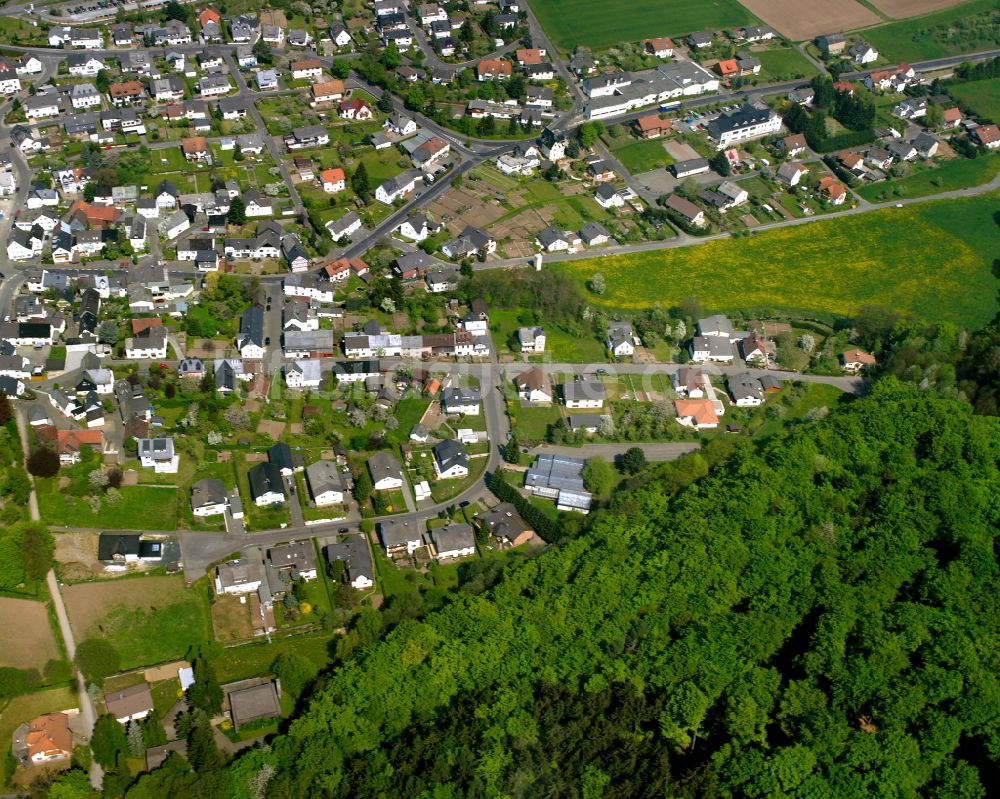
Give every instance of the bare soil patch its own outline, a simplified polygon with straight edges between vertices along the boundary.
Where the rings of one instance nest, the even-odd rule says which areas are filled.
[[[133,609],[145,609],[153,610],[183,601],[185,589],[182,578],[166,577],[148,577],[64,586],[63,593],[71,625],[78,641],[85,638],[92,627],[107,616],[110,608],[120,605]]]
[[[83,580],[89,579],[102,572],[102,568],[97,559],[98,536],[93,533],[62,533],[55,537],[55,550],[54,557],[59,566],[59,575],[63,581]]]
[[[19,668],[36,668],[40,671],[49,660],[57,659],[59,655],[47,614],[45,604],[37,601],[0,597],[0,629],[11,631],[17,630],[16,635],[5,636],[6,642],[0,653],[0,666]]]
[[[883,21],[878,15],[854,0],[840,0],[834,4],[827,0],[741,0],[741,4],[765,22],[791,39],[798,41],[810,39],[823,34],[855,29],[878,24]],[[891,2],[906,3],[908,0],[891,0]],[[918,0],[918,2],[933,2],[936,0]]]
[[[946,9],[960,4],[966,0],[871,0],[871,4],[888,16],[897,19],[908,18]]]
[[[276,441],[278,440],[284,430],[285,423],[274,420],[261,420],[257,429],[257,433],[262,434],[266,434]]]
[[[249,638],[252,634],[252,629],[249,606],[240,602],[239,598],[227,595],[221,595],[216,597],[211,606],[213,628],[216,640],[222,643],[245,638]]]
[[[222,358],[230,348],[229,343],[221,340],[205,339],[193,339],[186,348],[186,352],[189,357],[210,358]]]

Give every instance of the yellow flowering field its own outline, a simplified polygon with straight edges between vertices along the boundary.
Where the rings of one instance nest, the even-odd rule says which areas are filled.
[[[607,292],[592,301],[610,309],[634,310],[657,303],[668,306],[693,296],[707,312],[771,311],[827,317],[852,314],[862,305],[873,303],[898,308],[930,320],[952,321],[965,327],[977,327],[994,317],[999,283],[992,271],[993,260],[1000,257],[1000,228],[993,215],[1000,207],[1000,192],[987,195],[894,208],[770,231],[741,239],[725,239],[682,248],[569,262],[557,265],[586,283],[598,271],[605,277]]]

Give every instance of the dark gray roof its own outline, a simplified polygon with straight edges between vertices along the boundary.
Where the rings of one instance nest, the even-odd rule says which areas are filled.
[[[451,523],[443,527],[430,531],[437,553],[464,549],[475,546],[475,534],[471,525]]]
[[[342,542],[326,546],[325,552],[328,562],[339,561],[345,562],[348,577],[352,581],[359,577],[365,577],[374,582],[374,570],[370,551],[362,535],[350,535]]]
[[[433,447],[433,454],[439,465],[441,471],[446,471],[456,465],[468,469],[469,464],[467,454],[464,448],[459,442],[448,439],[440,442]]]
[[[262,347],[264,346],[264,314],[263,309],[258,306],[252,306],[243,313],[241,320],[239,346],[241,347],[247,343],[252,343]]]
[[[213,478],[204,478],[192,484],[191,493],[191,497],[192,507],[194,508],[223,503],[226,495],[224,487],[220,479]]]
[[[306,466],[305,473],[310,493],[314,498],[328,490],[341,491],[343,485],[340,471],[336,463],[329,461],[318,461]]]
[[[249,469],[248,476],[252,496],[255,499],[271,491],[278,492],[284,494],[284,483],[279,468],[271,462],[262,462]]]

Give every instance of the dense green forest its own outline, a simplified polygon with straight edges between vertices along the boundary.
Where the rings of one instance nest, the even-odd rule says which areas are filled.
[[[403,619],[388,635],[356,649],[318,685],[282,736],[221,768],[213,759],[195,771],[175,758],[128,789],[127,797],[435,797],[846,797],[871,796],[978,797],[1000,782],[1000,621],[996,539],[1000,510],[1000,419],[973,414],[971,405],[887,376],[868,395],[761,447],[741,441],[699,481],[679,480],[677,464],[654,467],[584,534],[539,556],[510,565],[491,589],[465,594],[418,619]],[[85,795],[66,784],[62,797]]]

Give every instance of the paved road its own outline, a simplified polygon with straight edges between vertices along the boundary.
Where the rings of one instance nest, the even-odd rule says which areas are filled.
[[[552,454],[584,458],[597,457],[612,460],[622,455],[631,448],[638,447],[644,452],[647,461],[654,462],[670,461],[701,448],[698,442],[670,442],[662,443],[586,444],[580,447],[544,445],[529,449],[531,455]]]
[[[560,362],[538,363],[513,362],[504,364],[490,363],[435,363],[432,371],[453,374],[466,374],[476,376],[483,385],[496,385],[534,367],[538,367],[549,375],[561,374],[593,375],[599,373],[609,376],[622,375],[638,376],[660,374],[675,374],[683,365],[674,363],[595,363],[585,364]],[[784,381],[812,382],[835,386],[846,392],[860,394],[864,392],[865,380],[857,376],[834,376],[807,374],[774,369],[750,369],[741,365],[726,366],[713,364],[700,364],[701,371],[711,376],[720,376],[749,373],[755,377],[770,375]],[[384,364],[396,363],[395,359],[383,359]]]
[[[223,53],[223,57],[231,74],[236,82],[238,90],[235,95],[245,100],[249,112],[255,122],[258,132],[263,136],[266,148],[278,167],[281,176],[287,187],[297,214],[303,214],[305,209],[300,196],[297,191],[281,149],[277,144],[274,137],[269,134],[266,124],[261,115],[254,100],[258,95],[254,92],[250,91],[244,78],[233,58],[232,49],[226,48]]]

